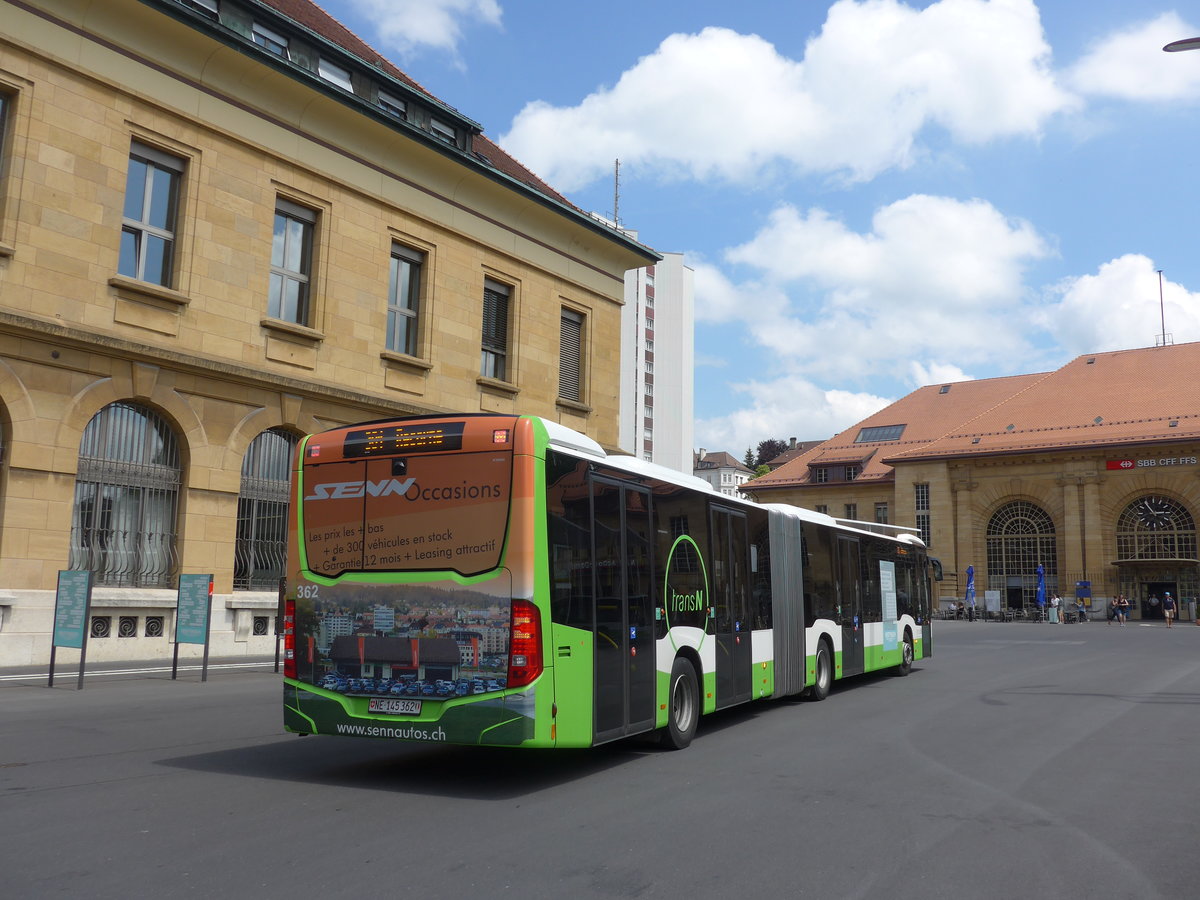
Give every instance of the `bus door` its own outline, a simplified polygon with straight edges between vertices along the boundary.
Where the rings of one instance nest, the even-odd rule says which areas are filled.
[[[710,513],[712,570],[712,599],[715,615],[714,627],[716,644],[716,704],[718,708],[750,699],[752,676],[752,639],[749,600],[749,545],[747,519],[743,512],[714,506]]]
[[[652,535],[649,490],[593,477],[592,494],[595,617],[594,739],[596,743],[651,729],[654,725],[656,671],[651,566]]]
[[[842,626],[842,676],[863,673],[864,666],[863,612],[860,579],[860,547],[858,538],[841,535],[837,538],[838,550],[838,572],[837,585],[839,608],[839,616]]]

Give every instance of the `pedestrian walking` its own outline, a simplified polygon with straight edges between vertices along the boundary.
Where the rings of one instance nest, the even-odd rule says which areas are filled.
[[[1126,596],[1122,594],[1117,597],[1117,616],[1119,624],[1123,627],[1126,622],[1130,608],[1130,604]]]
[[[1172,628],[1176,610],[1175,601],[1169,591],[1164,593],[1162,604],[1164,617],[1166,621],[1166,628]]]
[[[1106,604],[1106,608],[1107,624],[1110,625],[1117,619],[1117,612],[1116,597],[1109,597]]]

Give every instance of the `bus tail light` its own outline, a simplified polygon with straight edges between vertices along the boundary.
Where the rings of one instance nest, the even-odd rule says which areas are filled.
[[[531,601],[514,599],[512,603],[509,665],[507,680],[508,688],[529,685],[541,674],[543,667],[542,660],[540,618],[537,608]]]
[[[284,605],[283,631],[284,641],[284,677],[293,679],[297,678],[297,663],[295,655],[295,598],[286,598]]]

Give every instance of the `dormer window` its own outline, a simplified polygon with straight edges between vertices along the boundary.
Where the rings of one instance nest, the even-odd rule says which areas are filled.
[[[406,102],[380,90],[378,97],[378,106],[385,112],[402,120],[407,120],[407,106]]]
[[[435,118],[430,118],[430,129],[435,136],[450,144],[457,145],[457,134],[452,126],[442,121]]]
[[[813,482],[821,484],[828,483],[829,479],[829,472],[827,467],[818,467],[813,470]]]
[[[287,38],[255,22],[252,29],[252,38],[255,43],[272,53],[286,59],[290,59]]]
[[[350,71],[324,58],[320,58],[318,65],[318,73],[321,78],[348,91],[354,91],[350,76]]]
[[[213,19],[217,19],[219,15],[218,4],[218,0],[180,0],[184,5],[192,8]]]
[[[859,475],[861,470],[859,466],[855,465],[847,465],[845,468],[845,480],[850,481],[855,480]]]

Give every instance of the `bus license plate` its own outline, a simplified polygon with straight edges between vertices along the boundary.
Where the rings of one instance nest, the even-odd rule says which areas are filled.
[[[422,700],[387,698],[371,698],[369,702],[368,711],[374,713],[399,714],[412,714],[416,715],[421,713],[422,705]]]

